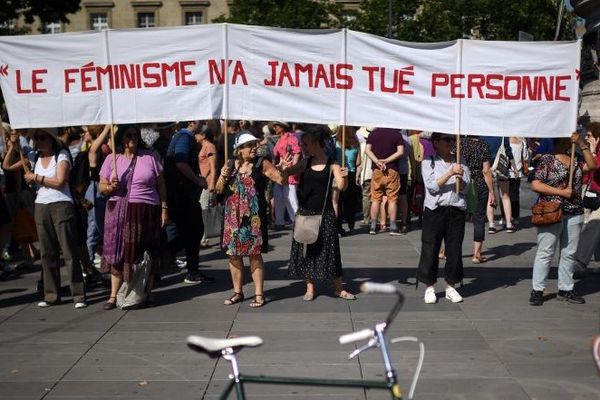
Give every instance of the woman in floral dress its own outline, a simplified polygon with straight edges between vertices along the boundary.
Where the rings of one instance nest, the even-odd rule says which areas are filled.
[[[247,131],[242,131],[237,137],[234,144],[235,159],[227,163],[222,169],[216,185],[216,192],[224,194],[224,220],[221,241],[221,247],[229,259],[229,264],[233,285],[233,293],[223,304],[228,305],[236,304],[244,300],[243,287],[243,257],[249,257],[252,277],[255,287],[255,298],[249,305],[254,308],[263,306],[265,302],[263,287],[264,282],[262,254],[268,251],[268,239],[267,230],[268,224],[266,199],[264,195],[267,178],[278,184],[288,181],[286,174],[279,171],[271,162],[264,158],[256,156],[257,145],[259,140]]]

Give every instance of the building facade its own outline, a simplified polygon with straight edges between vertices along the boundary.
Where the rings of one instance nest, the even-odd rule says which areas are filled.
[[[31,27],[30,34],[46,33],[50,34],[54,33],[127,28],[143,28],[188,25],[207,24],[222,15],[228,16],[230,0],[82,0],[80,9],[77,13],[68,15],[69,23],[54,22],[42,25],[36,21]],[[362,0],[336,0],[347,9],[358,9]]]

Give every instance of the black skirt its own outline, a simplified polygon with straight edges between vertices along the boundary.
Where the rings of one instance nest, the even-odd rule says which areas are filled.
[[[329,281],[342,276],[342,267],[339,240],[335,212],[329,207],[324,211],[317,241],[313,244],[307,245],[305,256],[304,245],[292,240],[290,260],[288,271],[290,278],[317,281]],[[298,213],[305,215],[315,215],[319,214],[299,207]]]

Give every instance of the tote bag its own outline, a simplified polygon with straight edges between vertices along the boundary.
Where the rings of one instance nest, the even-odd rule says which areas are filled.
[[[494,175],[497,179],[503,180],[507,180],[509,177],[509,162],[504,143],[504,137],[502,137],[501,144],[499,149],[497,153],[493,164],[491,168]]]

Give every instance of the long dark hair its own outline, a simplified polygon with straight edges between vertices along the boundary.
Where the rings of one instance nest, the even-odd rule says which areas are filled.
[[[138,125],[134,124],[124,124],[118,126],[118,131],[117,131],[115,139],[116,153],[123,153],[124,151],[122,142],[124,133],[130,129],[132,129],[136,132],[137,140],[138,150],[142,149],[146,149],[146,143],[142,140],[141,135],[141,131]]]

